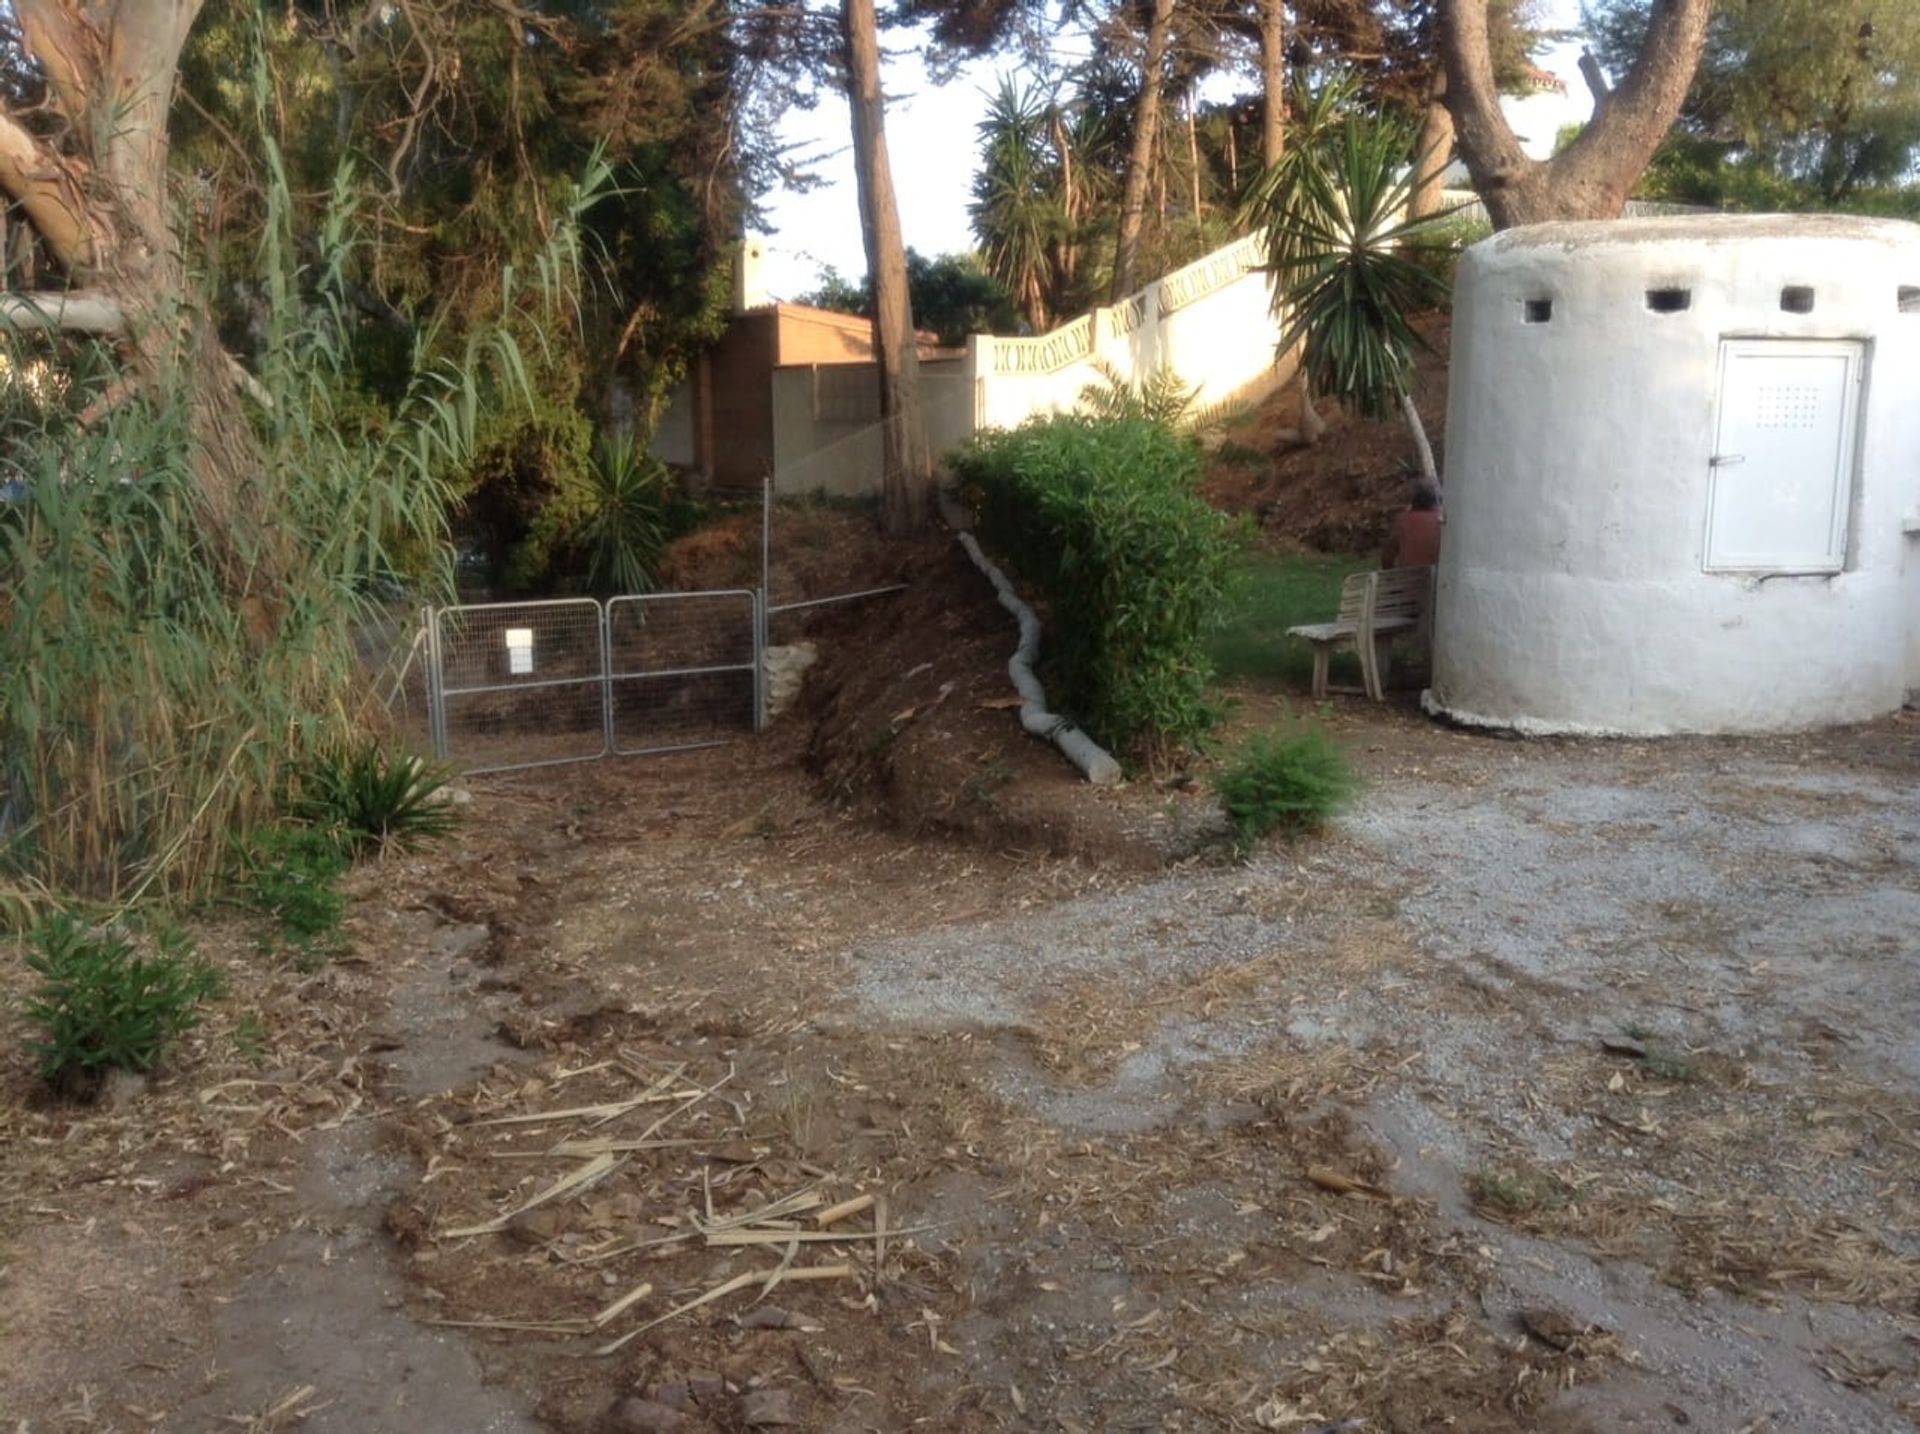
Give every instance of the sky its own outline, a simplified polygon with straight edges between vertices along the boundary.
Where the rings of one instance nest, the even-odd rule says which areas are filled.
[[[967,215],[975,157],[975,129],[998,73],[1010,63],[1002,58],[975,62],[943,85],[931,82],[912,47],[895,46],[883,66],[889,150],[906,244],[929,256],[974,248]],[[770,298],[792,300],[817,287],[824,266],[855,280],[866,270],[850,151],[850,121],[844,100],[827,93],[813,110],[790,110],[781,136],[824,182],[808,192],[781,191],[768,197],[763,284]],[[1517,133],[1538,158],[1548,153],[1561,126],[1586,120],[1592,105],[1577,69],[1579,44],[1558,44],[1536,55],[1536,63],[1567,82],[1567,96],[1537,96],[1508,111]],[[1579,0],[1544,0],[1539,9],[1541,26],[1569,28],[1579,23]]]

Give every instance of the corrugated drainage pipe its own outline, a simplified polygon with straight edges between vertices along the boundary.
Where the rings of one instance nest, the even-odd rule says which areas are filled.
[[[1020,641],[1008,664],[1009,677],[1022,700],[1020,720],[1027,733],[1051,741],[1095,785],[1110,785],[1122,781],[1123,773],[1117,761],[1070,720],[1047,710],[1045,692],[1031,669],[1040,642],[1040,624],[1033,610],[1021,599],[999,568],[985,555],[971,534],[963,531],[957,535],[968,556],[993,585],[1003,606],[1014,615],[1019,627]]]

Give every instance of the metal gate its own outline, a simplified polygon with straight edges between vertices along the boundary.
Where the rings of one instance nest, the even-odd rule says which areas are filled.
[[[761,709],[761,597],[752,589],[623,597],[453,606],[431,611],[427,623],[430,723],[436,755],[474,774],[718,745],[759,726]]]

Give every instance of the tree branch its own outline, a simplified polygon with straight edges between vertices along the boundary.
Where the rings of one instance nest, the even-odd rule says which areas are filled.
[[[1489,191],[1512,183],[1528,173],[1534,164],[1525,154],[1501,110],[1490,49],[1487,0],[1442,0],[1440,14],[1442,58],[1445,66],[1448,106],[1454,116],[1459,153],[1466,159],[1475,184],[1484,197]]]
[[[1628,149],[1649,159],[1673,123],[1697,67],[1713,5],[1711,0],[1653,0],[1647,32],[1623,82],[1608,95],[1607,103],[1568,151],[1570,167],[1579,162],[1571,157],[1584,146],[1594,149]]]
[[[73,163],[60,157],[9,114],[0,111],[0,186],[20,207],[56,259],[69,270],[83,270],[93,263],[96,256],[95,235]]]
[[[0,294],[0,328],[68,331],[117,336],[125,332],[125,318],[118,300],[106,294],[76,290]]]
[[[1583,48],[1578,61],[1578,68],[1595,101],[1595,118],[1599,116],[1606,106],[1611,96],[1611,87],[1598,61],[1589,49]]]

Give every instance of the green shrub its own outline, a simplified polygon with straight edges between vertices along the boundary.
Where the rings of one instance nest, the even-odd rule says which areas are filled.
[[[452,827],[452,811],[438,798],[451,773],[409,753],[392,753],[371,742],[337,748],[306,765],[294,814],[316,826],[336,829],[350,856],[387,848],[404,849],[447,834]]]
[[[292,951],[296,964],[309,968],[340,949],[348,900],[337,884],[349,865],[344,839],[337,828],[291,825],[259,829],[243,855],[239,887],[244,904],[276,921],[280,943]]]
[[[176,1038],[198,1023],[200,1005],[225,993],[219,972],[195,956],[185,938],[175,929],[155,933],[150,954],[139,953],[125,932],[95,929],[63,912],[48,919],[32,932],[26,962],[41,978],[41,987],[26,1005],[26,1015],[42,1032],[27,1044],[43,1079],[77,1092],[112,1067],[141,1073],[152,1070]]]
[[[1318,827],[1347,804],[1357,787],[1357,778],[1340,751],[1319,728],[1310,728],[1286,738],[1268,732],[1254,737],[1232,763],[1215,775],[1214,784],[1227,815],[1237,851],[1245,852],[1261,837],[1274,830],[1307,831]]]
[[[1219,620],[1234,550],[1232,521],[1209,506],[1196,491],[1203,461],[1197,442],[1141,417],[1104,419],[1069,415],[1031,421],[1016,430],[985,434],[951,456],[983,543],[1043,598],[1049,620],[1042,656],[1051,702],[1124,758],[1150,757],[1200,740],[1218,718],[1208,693],[1212,670],[1203,640]]]

